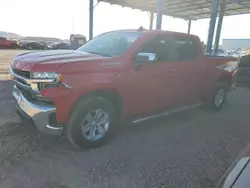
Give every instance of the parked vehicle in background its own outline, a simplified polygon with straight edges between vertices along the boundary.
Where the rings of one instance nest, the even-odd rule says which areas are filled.
[[[246,55],[250,55],[250,49],[247,49],[246,51]]]
[[[43,44],[39,42],[31,41],[33,42],[26,42],[22,44],[22,48],[32,50],[46,50],[50,49],[49,45]]]
[[[17,41],[13,40],[10,40],[4,37],[0,37],[0,48],[10,48],[14,49],[18,48],[18,44]]]
[[[41,132],[57,135],[65,133],[72,144],[78,147],[86,148],[99,146],[109,140],[121,121],[130,120],[134,123],[140,122],[163,115],[174,113],[204,104],[208,104],[216,110],[220,109],[225,101],[227,93],[233,88],[238,64],[237,59],[229,57],[204,56],[202,44],[197,36],[174,32],[154,31],[120,30],[122,31],[114,31],[99,35],[75,51],[71,50],[55,50],[44,52],[34,52],[17,55],[10,64],[10,72],[14,79],[14,87],[13,94],[19,104],[18,113],[22,119],[29,118]]]
[[[52,49],[52,48],[54,44],[55,43],[50,42],[40,41],[40,43],[48,47],[48,49]]]
[[[243,49],[240,53],[240,57],[242,57],[246,55],[246,51],[244,50]]]
[[[70,37],[70,48],[74,50],[75,50],[87,42],[87,41],[86,37],[80,34],[71,34]]]
[[[58,49],[70,49],[70,45],[67,43],[56,43],[58,44],[54,44],[52,47],[52,49],[55,49],[53,50]]]
[[[19,46],[20,48],[24,48],[24,44],[28,42],[29,42],[31,41],[19,40]]]
[[[242,85],[244,85],[248,87],[250,86],[250,55],[246,55],[248,56],[244,56],[240,58],[239,71],[237,79],[237,82]]]
[[[225,57],[230,56],[230,55],[227,51],[222,49],[218,49],[217,52],[214,50],[212,52],[213,55]]]
[[[232,51],[232,56],[238,58],[240,57],[240,53],[237,51]]]

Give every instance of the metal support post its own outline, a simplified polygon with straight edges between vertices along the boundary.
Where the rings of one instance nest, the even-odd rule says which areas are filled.
[[[93,37],[93,21],[94,17],[93,19],[94,5],[94,0],[89,0],[89,39],[90,41]]]
[[[190,34],[191,28],[192,20],[189,20],[188,23],[188,34]]]
[[[219,4],[219,0],[212,0],[212,6],[211,15],[209,27],[207,42],[206,52],[207,54],[211,54],[213,41],[214,36],[215,24],[216,26],[217,13]]]
[[[154,13],[152,12],[151,11],[149,17],[150,15],[150,25],[149,29],[152,30],[153,29],[154,17]]]
[[[215,43],[214,47],[216,54],[219,47],[219,44],[221,32],[223,21],[225,11],[226,5],[226,0],[222,0],[222,2],[220,4],[220,10],[218,22],[217,27],[215,42]]]
[[[157,13],[156,28],[157,30],[161,30],[162,22],[162,15],[164,3],[163,0],[157,0]]]

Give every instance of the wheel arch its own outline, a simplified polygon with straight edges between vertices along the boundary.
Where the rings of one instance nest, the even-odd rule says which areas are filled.
[[[110,101],[114,106],[117,111],[119,116],[122,114],[123,103],[122,98],[120,94],[117,90],[113,89],[98,89],[96,90],[90,91],[84,94],[79,97],[78,98],[75,102],[72,108],[70,114],[73,111],[79,102],[89,97],[93,97],[91,96],[98,97],[102,97]]]
[[[231,78],[228,76],[222,76],[222,77],[218,79],[217,83],[220,84],[224,84],[226,87],[227,92],[229,92],[231,87]]]

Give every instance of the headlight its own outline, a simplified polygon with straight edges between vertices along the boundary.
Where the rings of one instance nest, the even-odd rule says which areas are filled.
[[[34,72],[32,73],[31,74],[31,78],[36,79],[57,79],[58,75],[59,76],[57,73],[51,72]]]

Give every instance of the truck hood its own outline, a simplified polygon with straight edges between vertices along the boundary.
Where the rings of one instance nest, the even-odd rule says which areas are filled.
[[[43,69],[46,69],[51,70],[60,66],[67,63],[79,62],[83,62],[89,60],[101,59],[105,58],[105,57],[97,55],[84,52],[69,50],[50,50],[52,51],[31,52],[30,52],[19,54],[12,60],[11,64],[14,68],[26,71],[37,71],[34,69],[40,69],[38,68],[42,66],[43,71],[47,71]]]

